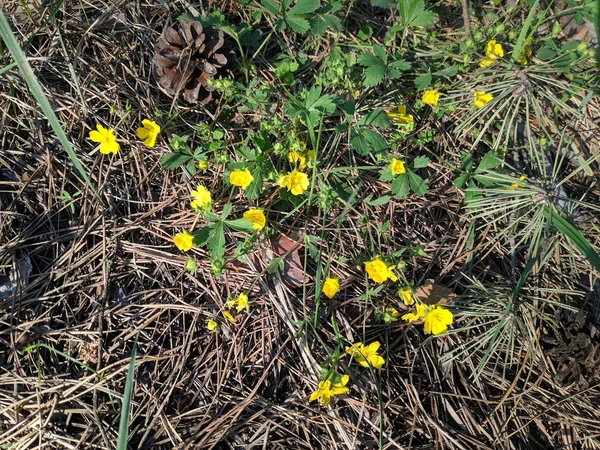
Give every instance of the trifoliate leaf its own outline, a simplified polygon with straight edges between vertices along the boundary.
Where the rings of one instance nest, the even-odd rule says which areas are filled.
[[[364,86],[369,87],[373,87],[379,85],[383,81],[385,74],[385,67],[382,65],[376,65],[366,68],[365,74],[363,82]]]

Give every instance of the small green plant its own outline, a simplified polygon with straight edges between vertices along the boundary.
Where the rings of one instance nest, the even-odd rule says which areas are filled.
[[[57,195],[56,198],[57,200],[61,201],[64,205],[69,207],[73,215],[75,212],[75,202],[77,198],[78,197],[82,195],[81,191],[78,191],[71,195],[68,191],[64,190],[61,195]]]

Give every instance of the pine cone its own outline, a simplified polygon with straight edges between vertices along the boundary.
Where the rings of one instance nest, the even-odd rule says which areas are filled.
[[[154,76],[161,90],[170,96],[174,96],[181,92],[185,100],[189,103],[199,102],[204,105],[211,100],[213,88],[207,85],[207,80],[216,75],[219,69],[224,68],[231,56],[231,52],[224,48],[224,36],[222,31],[208,27],[204,28],[201,23],[195,20],[187,20],[180,23],[178,31],[175,27],[167,28],[157,42],[156,52],[153,60],[154,66]]]

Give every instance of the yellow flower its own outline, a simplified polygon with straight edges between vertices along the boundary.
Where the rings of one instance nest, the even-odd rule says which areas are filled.
[[[346,353],[350,354],[361,366],[366,367],[372,366],[377,369],[381,368],[385,362],[384,358],[377,354],[380,344],[377,340],[367,346],[360,342],[354,344],[350,347],[345,348]]]
[[[411,128],[414,126],[414,117],[410,114],[406,114],[406,105],[399,105],[397,111],[398,112],[388,111],[387,110],[386,114],[389,118],[398,124],[404,126]]]
[[[385,262],[378,257],[372,261],[366,263],[365,268],[369,277],[375,282],[380,284],[384,282],[388,279],[390,279],[393,281],[397,281],[398,279],[392,271],[396,266],[387,266]]]
[[[393,158],[391,163],[390,166],[389,166],[394,176],[396,176],[405,173],[405,163],[402,161],[395,158]]]
[[[339,278],[335,277],[327,277],[324,283],[322,288],[322,292],[329,298],[333,298],[340,289],[340,282]]]
[[[484,106],[493,99],[493,95],[489,93],[485,93],[485,91],[478,91],[474,93],[474,103],[477,108],[481,108]]]
[[[175,235],[173,239],[174,243],[179,250],[184,251],[189,251],[193,246],[193,235],[187,231],[182,232],[184,233],[179,233]]]
[[[532,56],[533,51],[531,45],[531,40],[529,40],[529,41],[525,46],[522,53],[521,54],[518,59],[519,62],[523,65],[527,65],[531,56]]]
[[[424,318],[427,314],[429,308],[426,305],[422,304],[417,304],[416,308],[414,313],[408,313],[402,316],[402,320],[407,321],[405,322],[411,323],[417,320],[420,320]]]
[[[516,189],[525,187],[525,185],[520,183],[512,183],[510,187],[506,188],[509,190],[516,190]],[[518,179],[522,181],[527,179],[527,176],[525,175],[521,175]]]
[[[207,170],[208,166],[208,164],[207,160],[200,160],[198,163],[198,169],[202,170],[203,171]]]
[[[291,164],[298,164],[298,168],[302,170],[307,167],[306,161],[308,160],[313,161],[315,154],[313,150],[311,150],[307,152],[296,151],[292,151],[288,153],[288,159]]]
[[[308,175],[299,171],[295,170],[287,175],[280,176],[280,177],[276,183],[278,186],[287,188],[293,195],[300,195],[304,193],[308,188],[310,183],[309,182]]]
[[[213,332],[217,332],[219,329],[218,323],[215,320],[211,319],[207,321],[207,328],[208,330]]]
[[[93,142],[100,143],[100,153],[104,154],[108,154],[112,153],[116,154],[120,150],[120,145],[116,141],[116,137],[114,133],[113,129],[105,129],[102,125],[98,124],[96,128],[98,129],[89,131],[89,137]]]
[[[496,42],[496,40],[491,40],[487,43],[486,52],[486,57],[488,58],[483,59],[480,63],[480,67],[487,67],[491,65],[500,57],[504,57],[504,51],[502,45]]]
[[[331,380],[322,381],[320,382],[317,390],[312,393],[309,399],[310,402],[319,399],[320,404],[325,406],[329,405],[332,397],[336,395],[341,395],[345,394],[350,390],[346,386],[349,380],[349,376],[344,374],[341,378],[339,383],[337,383],[332,386]]]
[[[437,305],[432,305],[429,309],[424,318],[424,329],[427,334],[441,335],[447,332],[447,326],[453,323],[453,315],[449,310]]]
[[[142,122],[143,127],[137,129],[137,135],[139,139],[144,139],[144,145],[149,148],[154,147],[156,143],[156,139],[158,135],[161,130],[160,126],[153,121],[147,120],[149,119],[144,119]]]
[[[412,292],[412,288],[410,286],[406,286],[399,289],[398,294],[403,301],[405,305],[410,306],[414,304],[415,302]]]
[[[266,224],[266,218],[262,209],[250,209],[243,214],[243,218],[251,222],[253,225],[254,230],[260,230],[264,228]]]
[[[247,294],[241,292],[235,301],[237,305],[236,310],[237,308],[237,312],[240,312],[245,309],[247,313],[249,313],[250,305],[252,302],[249,301]]]
[[[222,311],[222,313],[226,320],[232,323],[235,323],[236,321],[234,317],[227,311]]]
[[[230,173],[230,184],[241,187],[244,191],[254,180],[254,179],[248,168],[243,170],[235,170]]]
[[[191,194],[194,200],[191,203],[191,207],[196,210],[198,209],[206,211],[210,210],[212,206],[212,199],[211,194],[206,187],[202,185],[198,185],[196,189],[191,191]]]
[[[491,40],[487,43],[486,52],[486,56],[488,59],[495,60],[499,58],[504,56],[504,51],[502,45],[496,42],[496,40]]]
[[[436,106],[438,103],[440,95],[436,89],[432,90],[424,91],[422,99],[423,103],[428,104],[434,106]]]
[[[393,307],[389,307],[385,309],[386,314],[387,314],[393,318],[398,318],[400,315],[397,309]]]

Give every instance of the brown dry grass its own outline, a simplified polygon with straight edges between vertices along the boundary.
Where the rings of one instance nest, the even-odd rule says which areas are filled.
[[[206,252],[193,250],[201,264],[195,277],[182,270],[185,259],[172,245],[172,234],[193,224],[196,217],[187,206],[189,187],[201,180],[217,189],[219,167],[184,184],[177,173],[163,169],[158,161],[167,149],[165,142],[150,150],[133,137],[138,124],[155,110],[169,111],[171,104],[154,86],[149,63],[158,34],[182,12],[198,13],[188,2],[139,0],[111,2],[67,0],[54,21],[39,27],[50,7],[29,2],[31,19],[15,1],[3,4],[21,42],[35,36],[27,56],[102,199],[101,204],[77,177],[15,68],[0,77],[0,268],[6,275],[28,257],[34,269],[29,280],[21,280],[16,294],[0,301],[0,444],[1,448],[114,449],[116,443],[122,394],[133,342],[139,343],[130,431],[130,448],[167,449],[275,449],[378,448],[380,425],[377,386],[368,372],[344,366],[354,385],[349,396],[326,408],[306,402],[319,380],[318,365],[334,351],[297,326],[305,310],[314,311],[314,282],[309,282],[306,297],[280,280],[262,276],[272,253],[266,245],[251,264],[233,264],[223,278],[212,278]],[[479,330],[434,340],[409,324],[372,325],[373,306],[361,300],[363,272],[354,262],[369,254],[362,217],[373,219],[365,231],[380,240],[381,253],[391,252],[409,241],[425,245],[427,256],[410,260],[407,277],[419,284],[428,278],[460,290],[461,273],[468,270],[467,224],[460,211],[461,195],[451,187],[453,175],[447,167],[433,162],[428,168],[431,190],[425,198],[410,197],[377,210],[363,203],[348,212],[342,229],[333,226],[340,211],[330,210],[329,225],[340,242],[323,253],[348,258],[334,265],[346,288],[336,304],[321,306],[337,317],[343,335],[350,340],[382,341],[387,363],[378,374],[383,408],[383,448],[490,449],[600,448],[600,425],[596,417],[600,400],[599,372],[583,372],[587,385],[556,383],[557,357],[547,353],[569,321],[550,304],[539,308],[558,325],[555,331],[536,315],[522,313],[528,330],[537,330],[530,341],[517,337],[518,352],[513,361],[499,360],[501,371],[485,370],[478,380],[471,379],[478,356],[441,365],[439,359],[451,349],[467,344]],[[208,333],[204,323],[234,292],[252,287],[253,312],[219,334]],[[575,305],[597,315],[598,297],[592,291],[597,274],[575,279],[555,268],[546,268],[533,279],[531,288],[545,280],[590,294],[568,297]],[[86,134],[98,122],[117,128],[122,150],[116,157],[93,154]],[[510,279],[511,263],[498,246],[485,261],[475,260],[471,270],[479,279],[494,282]],[[175,105],[178,116],[168,131],[185,130],[198,122],[212,123],[212,111]],[[277,226],[287,235],[320,228],[322,217],[307,220],[301,210],[291,220]],[[581,330],[600,351],[595,318],[589,314]],[[82,191],[74,213],[57,198],[63,191]],[[329,322],[324,316],[318,326],[322,342],[336,342]],[[445,134],[430,150],[439,152],[462,145]],[[364,197],[381,189],[379,180],[362,177]],[[350,165],[343,148],[328,147],[330,165],[338,158]],[[397,296],[390,287],[379,302],[397,306]],[[390,220],[389,234],[378,236],[374,226]],[[566,296],[551,292],[544,298],[565,301]],[[240,7],[228,1],[223,9]]]

